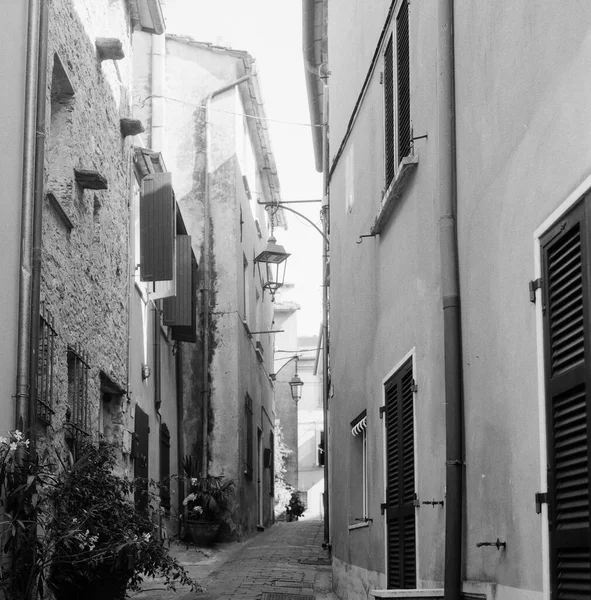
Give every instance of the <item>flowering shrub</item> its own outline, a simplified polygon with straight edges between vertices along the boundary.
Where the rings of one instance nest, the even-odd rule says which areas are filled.
[[[183,499],[183,506],[187,506],[187,518],[193,520],[210,522],[222,520],[226,520],[230,502],[233,497],[235,490],[235,484],[233,480],[227,479],[222,476],[208,475],[204,477],[201,476],[188,478],[190,486],[190,493]]]
[[[149,511],[139,512],[129,500],[135,488],[135,481],[113,475],[114,459],[113,447],[105,444],[85,447],[72,467],[57,470],[55,465],[29,464],[14,460],[19,450],[26,452],[29,443],[16,431],[9,440],[0,439],[0,489],[6,497],[6,507],[1,523],[5,541],[5,551],[11,550],[17,571],[2,573],[0,584],[10,598],[33,599],[49,584],[57,598],[80,594],[109,580],[118,581],[117,597],[123,597],[125,589],[138,590],[144,576],[162,575],[169,590],[179,583],[190,586],[193,591],[199,589],[179,563],[168,554]]]

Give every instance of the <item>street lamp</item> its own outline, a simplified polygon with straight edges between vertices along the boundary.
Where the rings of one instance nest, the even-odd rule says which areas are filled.
[[[272,232],[266,247],[254,260],[257,265],[262,288],[270,290],[272,300],[277,290],[283,286],[287,259],[291,255],[285,251],[284,247],[278,244]]]
[[[301,399],[302,393],[302,388],[304,383],[299,376],[297,372],[297,360],[296,362],[296,371],[289,383],[291,390],[291,394],[293,399],[296,403]]]

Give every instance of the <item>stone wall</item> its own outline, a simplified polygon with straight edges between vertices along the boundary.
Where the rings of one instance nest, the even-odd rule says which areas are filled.
[[[120,132],[120,118],[130,116],[131,54],[129,17],[125,0],[52,0],[49,25],[46,169],[46,192],[54,197],[46,198],[43,208],[42,301],[55,320],[55,349],[53,391],[54,415],[46,432],[59,441],[63,440],[68,402],[68,347],[77,347],[88,356],[88,373],[89,431],[95,439],[102,420],[113,438],[120,437],[124,428],[125,398],[106,403],[104,419],[99,416],[101,385],[123,393],[127,386],[128,292],[129,265],[128,248],[130,169],[130,141],[123,138]],[[118,38],[122,42],[125,58],[118,61],[100,61],[95,45],[96,37]],[[106,178],[107,189],[83,189],[75,182],[75,169],[96,171]]]

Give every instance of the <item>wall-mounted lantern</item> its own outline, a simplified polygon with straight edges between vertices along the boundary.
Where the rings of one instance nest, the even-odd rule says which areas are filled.
[[[283,286],[286,266],[286,261],[290,254],[285,251],[284,247],[278,244],[276,239],[272,233],[268,240],[266,248],[257,256],[255,257],[254,261],[257,265],[260,279],[263,290],[270,290],[272,300],[277,290]]]

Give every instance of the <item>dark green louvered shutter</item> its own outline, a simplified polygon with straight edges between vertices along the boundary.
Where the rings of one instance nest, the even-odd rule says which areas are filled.
[[[384,149],[385,159],[385,180],[386,188],[392,181],[396,170],[395,159],[395,143],[394,120],[394,83],[393,50],[393,39],[390,35],[384,54],[384,109],[385,145]]]
[[[192,301],[193,297],[192,290],[193,285],[192,276],[192,259],[191,236],[187,235],[177,235],[176,262],[176,295],[163,299],[163,310],[164,314],[163,321],[165,325],[174,326],[190,326],[193,320],[192,313]]]
[[[412,138],[411,131],[410,108],[410,56],[409,33],[409,13],[408,2],[404,0],[401,5],[396,20],[396,47],[397,81],[397,111],[398,143],[398,163],[404,157],[408,156],[411,152]]]
[[[144,510],[148,505],[149,449],[149,416],[142,411],[140,407],[136,405],[135,409],[134,426],[134,441],[132,451],[132,457],[134,460],[134,477],[141,479],[135,490],[134,499],[135,505],[138,510]]]
[[[197,262],[193,253],[191,251],[191,276],[187,280],[190,286],[190,315],[191,319],[188,325],[171,325],[171,336],[173,340],[191,343],[195,343],[197,339],[197,285],[198,271]]]
[[[552,592],[554,600],[589,600],[591,596],[589,452],[588,434],[589,428],[589,404],[588,400],[589,378],[589,321],[588,206],[586,201],[581,203],[541,238],[544,292],[545,366],[547,412],[548,476],[548,496],[550,539],[550,556]]]
[[[142,181],[142,193],[140,201],[140,277],[141,281],[169,281],[173,279],[174,273],[175,217],[175,205],[170,172],[148,174]]]
[[[387,573],[389,589],[416,589],[416,553],[415,508],[414,437],[414,409],[412,360],[410,360],[385,383],[386,409],[387,480],[386,512],[387,516]]]

